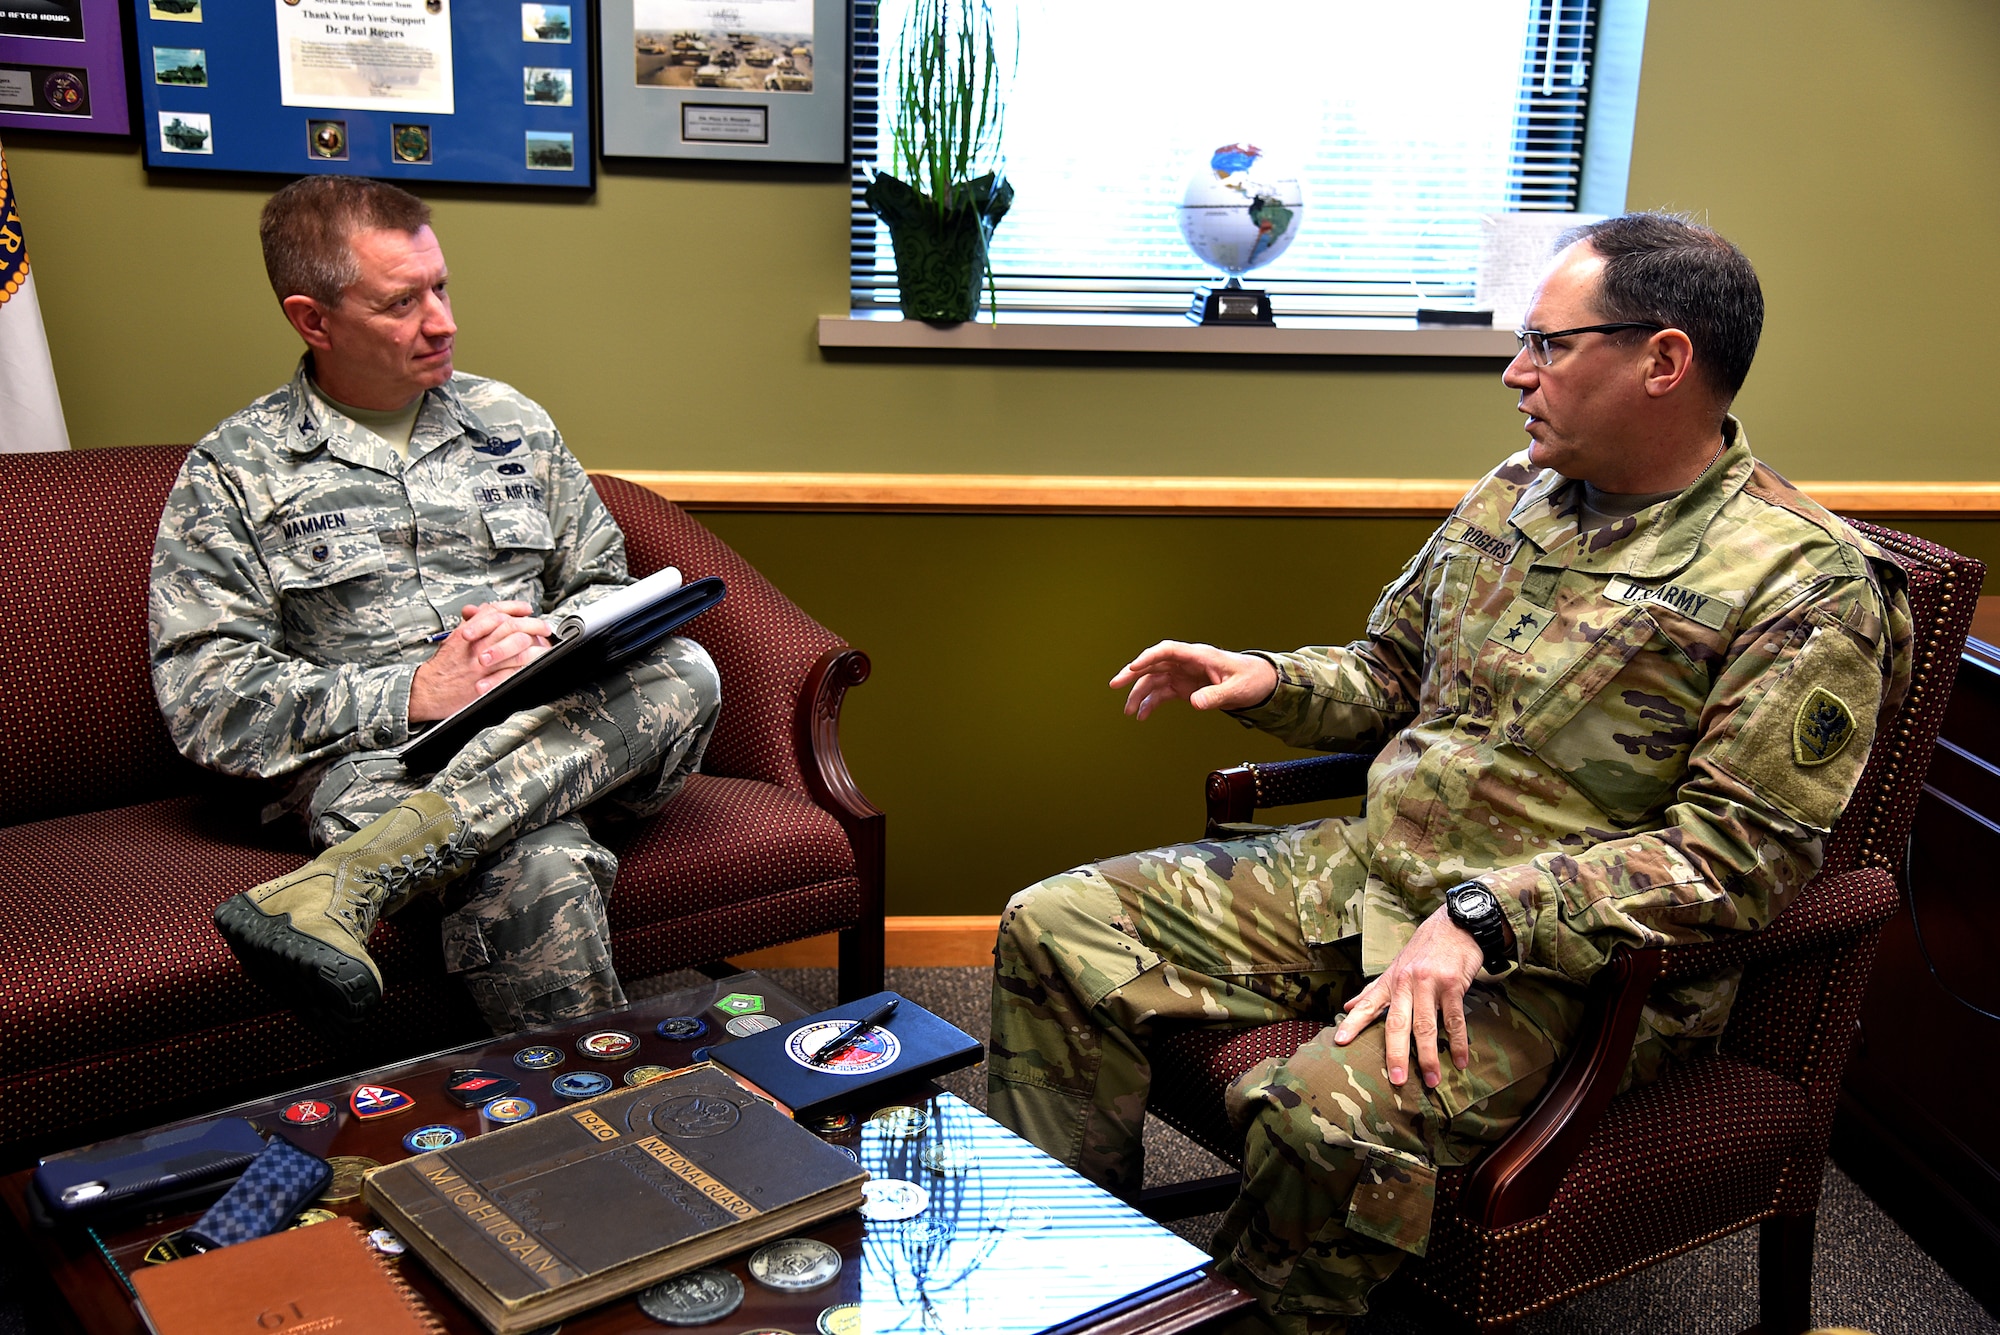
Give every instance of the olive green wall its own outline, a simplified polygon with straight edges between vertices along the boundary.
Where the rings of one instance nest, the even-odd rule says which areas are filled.
[[[845,307],[846,184],[838,172],[761,177],[723,169],[609,169],[586,201],[454,188],[433,191],[463,329],[460,365],[516,382],[547,404],[585,462],[598,467],[1125,473],[1471,476],[1523,439],[1495,366],[1239,360],[1130,362],[841,360],[817,352],[813,317]],[[1985,0],[1664,0],[1651,6],[1629,201],[1698,210],[1745,246],[1764,274],[1772,312],[1763,354],[1740,404],[1759,452],[1790,475],[1821,478],[1989,479],[2000,473],[1983,381],[1987,321],[1999,306],[2000,8]],[[261,278],[252,222],[270,181],[145,172],[133,147],[76,147],[76,138],[14,132],[7,139],[73,435],[82,445],[190,438],[286,374],[294,344]]]
[[[1370,360],[825,357],[814,346],[813,317],[845,306],[846,183],[838,173],[632,167],[604,171],[590,199],[553,200],[459,187],[430,191],[453,270],[463,367],[514,381],[546,404],[592,467],[1470,477],[1522,440],[1495,364],[1421,365]],[[891,908],[898,912],[992,912],[1018,884],[1083,858],[1189,834],[1200,825],[1199,775],[1213,764],[1278,754],[1262,737],[1182,711],[1133,727],[1101,684],[1129,653],[1164,635],[1279,646],[1346,636],[1428,526],[1419,521],[724,514],[709,521],[814,613],[875,656],[877,679],[850,696],[846,743],[862,785],[891,815]],[[1657,1],[1651,8],[1629,203],[1696,210],[1744,246],[1763,273],[1771,314],[1757,368],[1739,404],[1759,453],[1796,478],[1955,480],[2000,478],[1982,347],[2000,286],[1991,258],[2000,245],[2000,9],[1983,0]],[[288,374],[295,346],[260,276],[253,218],[272,182],[145,173],[135,148],[15,132],[7,140],[72,433],[79,446],[188,439]],[[2000,565],[2000,523],[1905,524]]]

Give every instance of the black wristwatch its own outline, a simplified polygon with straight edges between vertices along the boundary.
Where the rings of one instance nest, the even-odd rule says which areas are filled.
[[[1445,894],[1446,908],[1451,921],[1474,938],[1483,951],[1485,969],[1496,972],[1514,959],[1507,943],[1506,920],[1496,895],[1479,881],[1465,881],[1451,888]]]

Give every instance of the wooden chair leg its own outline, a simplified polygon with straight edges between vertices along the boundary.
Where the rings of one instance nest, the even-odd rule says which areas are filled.
[[[1757,1335],[1802,1335],[1811,1328],[1811,1284],[1816,1222],[1816,1211],[1801,1215],[1780,1215],[1761,1222],[1759,1241],[1759,1325],[1752,1330]]]
[[[879,918],[873,923],[839,932],[838,994],[841,1000],[846,1001],[881,991],[884,985],[885,947],[882,922]]]

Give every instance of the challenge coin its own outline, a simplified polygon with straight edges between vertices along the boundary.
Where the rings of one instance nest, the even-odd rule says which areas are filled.
[[[422,1153],[448,1147],[464,1140],[465,1136],[458,1128],[448,1125],[438,1124],[419,1128],[407,1134],[403,1139],[403,1146],[413,1153]]]
[[[656,1026],[656,1032],[660,1037],[671,1040],[690,1041],[704,1036],[708,1030],[707,1022],[698,1016],[675,1016],[662,1021]]]
[[[576,1050],[583,1056],[604,1061],[615,1061],[624,1059],[637,1050],[639,1043],[637,1037],[627,1032],[614,1030],[603,1030],[586,1035],[577,1041]]]
[[[948,1176],[961,1176],[967,1173],[973,1165],[974,1159],[968,1152],[953,1146],[933,1143],[926,1146],[921,1156],[922,1165],[931,1171]]]
[[[860,1162],[858,1153],[852,1148],[848,1146],[835,1144],[830,1147],[840,1152],[856,1163]]]
[[[622,1077],[624,1084],[628,1086],[638,1086],[652,1083],[673,1074],[670,1068],[654,1064],[642,1064],[627,1070]]]
[[[929,1192],[915,1183],[900,1179],[874,1178],[864,1184],[865,1199],[859,1210],[863,1217],[873,1221],[892,1222],[910,1219],[928,1209]]]
[[[857,1117],[851,1112],[837,1112],[816,1116],[806,1119],[804,1124],[815,1133],[823,1136],[839,1134],[853,1129],[857,1124]]]
[[[861,1328],[861,1305],[857,1303],[845,1303],[827,1307],[818,1315],[817,1328],[821,1335],[859,1335]]]
[[[551,1087],[556,1094],[567,1099],[585,1099],[604,1093],[612,1087],[611,1079],[602,1073],[589,1071],[577,1071],[558,1076],[551,1083]]]
[[[742,1282],[730,1272],[717,1269],[704,1269],[672,1278],[640,1291],[635,1297],[643,1314],[663,1324],[677,1326],[696,1326],[718,1321],[737,1309],[746,1295]]]
[[[367,1233],[367,1240],[373,1247],[384,1255],[394,1257],[402,1255],[407,1249],[406,1244],[392,1231],[386,1228],[377,1228]]]
[[[415,1100],[401,1091],[389,1087],[365,1084],[356,1088],[350,1099],[351,1109],[357,1117],[365,1120],[393,1115],[413,1107]]]
[[[492,1072],[474,1069],[452,1071],[444,1087],[449,1097],[463,1108],[478,1107],[491,1101],[517,1092],[521,1086],[517,1080]]]
[[[822,1287],[837,1278],[842,1266],[840,1252],[822,1241],[803,1237],[792,1237],[769,1243],[752,1254],[747,1267],[752,1278],[766,1287],[787,1292],[804,1292]]]
[[[296,1229],[330,1221],[338,1217],[333,1211],[318,1207],[306,1209],[296,1216],[288,1229]]]
[[[929,1115],[923,1108],[905,1105],[895,1105],[876,1110],[868,1119],[883,1134],[893,1138],[907,1139],[921,1135],[928,1125]]]
[[[780,1022],[771,1016],[762,1014],[738,1015],[726,1022],[725,1027],[729,1033],[738,1037],[745,1037],[758,1032],[778,1027]]]
[[[326,1102],[311,1099],[294,1102],[280,1112],[281,1120],[289,1125],[301,1127],[314,1126],[329,1120],[334,1114],[333,1108]]]
[[[530,1100],[515,1096],[493,1100],[481,1109],[481,1115],[492,1122],[504,1125],[525,1120],[537,1114],[537,1106]]]
[[[523,1049],[514,1054],[513,1061],[519,1068],[538,1071],[555,1068],[563,1064],[566,1058],[562,1051],[554,1047],[546,1045],[535,1045]]]
[[[363,1177],[367,1171],[379,1166],[378,1160],[360,1156],[331,1156],[326,1161],[332,1172],[328,1187],[320,1196],[319,1202],[323,1204],[336,1204],[359,1198]]]
[[[142,1257],[146,1264],[163,1264],[182,1259],[198,1253],[191,1247],[182,1244],[184,1230],[172,1233],[156,1242]]]
[[[727,1014],[738,1016],[762,1013],[766,1007],[765,1000],[761,995],[753,994],[733,993],[723,997],[714,1003],[714,1008]]]

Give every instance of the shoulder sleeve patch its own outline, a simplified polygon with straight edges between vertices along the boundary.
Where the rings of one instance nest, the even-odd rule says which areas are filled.
[[[1793,726],[1793,756],[1796,764],[1809,767],[1828,763],[1837,757],[1854,735],[1855,723],[1852,712],[1839,696],[1821,686],[1814,686],[1800,704]]]
[[[1777,675],[1754,705],[1750,718],[1717,760],[1780,809],[1813,830],[1828,831],[1844,808],[1866,762],[1873,739],[1883,688],[1881,667],[1861,644],[1834,620],[1815,615],[1811,632],[1789,661],[1772,665]]]

